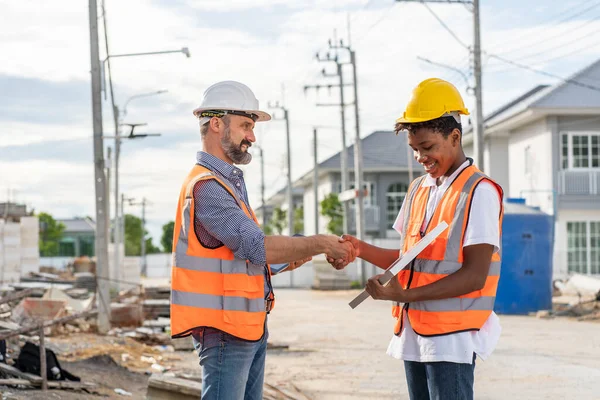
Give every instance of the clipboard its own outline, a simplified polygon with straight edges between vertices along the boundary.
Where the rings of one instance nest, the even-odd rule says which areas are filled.
[[[448,228],[448,224],[444,220],[431,231],[422,238],[408,251],[401,257],[397,259],[387,268],[382,276],[377,280],[383,285],[385,285],[401,271],[405,268],[428,246],[443,232]],[[370,296],[366,290],[364,290],[350,302],[349,306],[354,309]]]

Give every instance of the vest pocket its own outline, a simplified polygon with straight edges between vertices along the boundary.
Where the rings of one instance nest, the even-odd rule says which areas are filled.
[[[264,288],[259,284],[259,280],[262,285],[262,279],[258,276],[253,277],[245,274],[223,274],[223,285],[224,295],[228,296],[247,297],[256,297],[263,296]]]

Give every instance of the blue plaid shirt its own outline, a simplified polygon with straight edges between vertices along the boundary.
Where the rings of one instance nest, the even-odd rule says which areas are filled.
[[[199,241],[206,247],[216,247],[222,244],[231,250],[237,258],[248,260],[256,265],[266,265],[266,255],[264,243],[264,234],[259,226],[247,216],[229,192],[214,179],[197,182],[194,188],[195,233]],[[243,173],[240,169],[208,153],[201,151],[197,153],[197,163],[209,169],[234,189],[237,196],[250,209]],[[193,333],[194,340],[206,348],[217,346],[221,337],[226,334],[214,328],[198,328]],[[269,293],[268,278],[265,274],[265,299]],[[265,323],[265,334],[268,338],[268,331]]]
[[[199,181],[194,188],[195,214],[195,229],[198,240],[207,247],[216,247],[222,244],[231,250],[237,258],[248,260],[256,265],[266,265],[266,255],[264,243],[264,234],[259,226],[247,216],[227,190],[215,180]],[[197,163],[212,171],[235,190],[237,196],[245,203],[246,207],[250,209],[247,192],[242,171],[238,168],[210,154],[200,151],[197,155]]]

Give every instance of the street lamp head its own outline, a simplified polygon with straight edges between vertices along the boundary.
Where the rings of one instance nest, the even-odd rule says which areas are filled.
[[[183,47],[181,50],[182,53],[186,55],[187,58],[190,58],[191,56],[190,52],[188,48],[189,47]]]

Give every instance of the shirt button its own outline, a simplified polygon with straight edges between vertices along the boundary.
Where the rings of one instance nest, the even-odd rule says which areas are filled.
[[[240,187],[240,183],[237,183],[236,186],[239,187]]]

